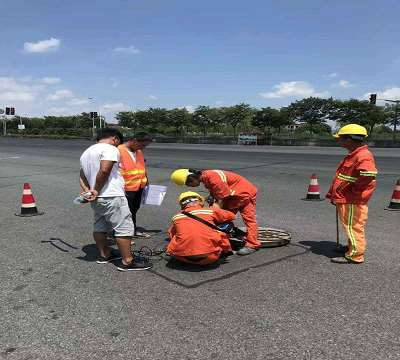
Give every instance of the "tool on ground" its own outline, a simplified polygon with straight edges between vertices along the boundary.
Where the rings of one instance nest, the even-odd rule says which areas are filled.
[[[23,217],[30,217],[44,214],[44,212],[39,212],[36,205],[34,197],[32,193],[31,187],[29,183],[24,183],[23,192],[21,203],[21,212],[14,215],[18,216]]]
[[[310,182],[307,193],[306,198],[301,199],[303,200],[308,201],[321,201],[325,200],[320,196],[320,188],[316,174],[312,174],[311,179],[310,177]]]
[[[60,246],[62,244],[69,248],[74,250],[78,250],[79,248],[70,244],[59,238],[51,238],[48,240],[42,240],[41,243],[50,243],[50,244],[58,249],[63,252],[69,252],[69,250]]]
[[[400,211],[400,179],[398,179],[395,185],[395,186],[391,199],[390,204],[384,209],[387,210],[396,211]]]

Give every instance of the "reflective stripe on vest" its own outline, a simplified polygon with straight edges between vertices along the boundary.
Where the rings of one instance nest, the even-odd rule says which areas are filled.
[[[358,178],[354,177],[340,173],[337,176],[338,179],[350,182],[355,182],[358,180],[356,179]]]
[[[225,173],[221,170],[214,170],[220,177],[222,181],[222,182],[227,184],[227,178]],[[235,193],[235,190],[233,190],[229,188],[230,194],[232,197]]]
[[[147,180],[144,160],[141,150],[136,151],[136,162],[134,162],[125,145],[120,145],[118,148],[120,152],[120,172],[124,179],[125,183],[125,191],[137,191],[142,188],[147,184]]]

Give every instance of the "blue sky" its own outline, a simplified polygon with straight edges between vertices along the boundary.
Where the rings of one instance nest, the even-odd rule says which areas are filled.
[[[67,114],[99,110],[112,122],[115,111],[153,107],[185,107],[192,109],[199,105],[224,106],[245,102],[257,107],[282,107],[295,100],[310,96],[332,96],[336,98],[364,98],[371,92],[378,92],[378,97],[400,99],[400,49],[397,44],[400,32],[400,2],[396,0],[337,0],[333,2],[318,0],[249,0],[245,1],[209,0],[198,1],[166,0],[33,0],[1,0],[0,5],[0,107],[15,106],[20,115]]]

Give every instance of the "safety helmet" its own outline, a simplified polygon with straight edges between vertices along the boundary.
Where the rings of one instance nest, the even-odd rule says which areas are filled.
[[[188,175],[190,174],[189,169],[177,169],[172,173],[170,177],[171,181],[180,186],[185,185]]]
[[[178,200],[178,201],[181,205],[183,201],[187,199],[194,198],[198,199],[203,205],[204,201],[204,198],[199,194],[195,192],[191,191],[186,191],[188,192],[184,192],[179,195]]]
[[[366,128],[360,125],[356,124],[348,124],[339,129],[337,133],[333,135],[336,139],[343,135],[353,135],[358,136],[364,138],[368,136],[368,134]]]

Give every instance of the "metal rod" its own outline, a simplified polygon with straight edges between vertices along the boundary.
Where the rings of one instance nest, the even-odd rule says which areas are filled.
[[[336,244],[338,248],[339,246],[339,221],[338,210],[337,205],[335,205],[336,211]]]

